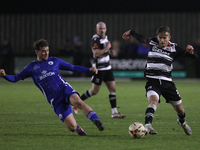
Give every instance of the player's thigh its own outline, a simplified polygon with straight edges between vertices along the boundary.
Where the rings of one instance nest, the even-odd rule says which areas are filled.
[[[101,85],[104,77],[104,71],[98,71],[98,73],[97,74],[93,74],[92,79],[91,77],[91,82],[97,85]]]
[[[178,104],[182,103],[181,97],[176,87],[175,88],[175,84],[172,82],[165,81],[166,83],[164,84],[164,88],[162,90],[162,95],[166,100],[167,103],[171,103],[173,105],[180,105]]]
[[[88,114],[92,109],[90,106],[85,103],[84,104],[84,100],[83,102],[77,94],[74,94],[70,96],[70,101],[72,105],[80,109],[83,113],[83,114],[87,116]]]
[[[82,101],[77,93],[73,93],[75,94],[72,94],[69,98],[70,103],[74,106],[76,105],[80,105],[83,104],[83,101]]]
[[[104,76],[103,81],[106,82],[111,81],[115,81],[114,75],[112,70],[113,69],[104,71]]]
[[[150,104],[151,103],[159,103],[160,101],[160,96],[161,94],[160,89],[160,85],[156,82],[153,80],[148,80],[145,87],[146,91],[146,96]]]
[[[94,83],[92,83],[92,88],[91,89],[92,95],[95,95],[99,92],[101,85],[98,85]]]
[[[105,83],[110,93],[111,92],[116,92],[115,81],[106,81]]]

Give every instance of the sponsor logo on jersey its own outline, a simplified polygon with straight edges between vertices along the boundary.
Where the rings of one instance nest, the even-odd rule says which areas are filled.
[[[49,61],[48,63],[49,65],[53,65],[53,61]]]
[[[48,72],[45,70],[44,70],[40,73],[45,74]]]
[[[37,64],[34,68],[34,70],[40,68]]]
[[[48,72],[48,74],[46,70],[43,70],[42,73],[43,75],[40,76],[39,79],[42,80],[47,77],[49,77],[55,75],[55,72]]]
[[[97,47],[98,46],[97,43],[93,43],[95,44],[92,46]]]
[[[164,50],[157,48],[159,47],[153,46],[152,51],[155,52],[161,53],[169,56],[171,54],[169,52],[163,51]]]

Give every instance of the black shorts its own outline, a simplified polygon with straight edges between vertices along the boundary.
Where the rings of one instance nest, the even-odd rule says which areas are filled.
[[[101,85],[103,80],[104,82],[109,81],[115,81],[112,69],[110,70],[102,70],[98,71],[98,74],[94,74],[91,79],[91,82],[97,85]]]
[[[156,79],[151,79],[149,77],[145,87],[146,91],[146,93],[151,90],[156,92],[159,96],[160,98],[161,94],[165,99],[168,104],[169,102],[170,101],[177,101],[181,100],[180,94],[179,93],[176,87],[175,88],[175,84],[171,81],[162,80]],[[160,103],[160,100],[159,101]]]

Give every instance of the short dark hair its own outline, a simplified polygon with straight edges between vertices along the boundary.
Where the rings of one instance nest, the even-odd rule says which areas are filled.
[[[47,40],[43,39],[41,39],[39,40],[34,42],[33,46],[34,50],[41,50],[42,47],[46,47],[50,45],[48,44]]]
[[[168,26],[164,25],[162,26],[161,26],[157,29],[156,34],[162,33],[165,32],[163,33],[167,32],[170,33],[170,28]]]

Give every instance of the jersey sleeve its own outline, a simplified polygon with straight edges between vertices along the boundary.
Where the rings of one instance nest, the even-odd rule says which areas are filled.
[[[104,48],[102,43],[101,45],[100,42],[100,38],[94,37],[91,42],[91,48],[92,50],[96,50],[103,49]]]
[[[88,72],[90,68],[80,66],[76,65],[72,65],[62,60],[57,58],[57,60],[59,64],[59,68],[60,70],[64,70],[76,72],[80,73],[84,72]]]
[[[11,82],[16,82],[20,80],[24,80],[26,78],[31,77],[31,68],[29,64],[28,66],[27,66],[19,73],[15,75],[9,75],[5,74],[7,75],[3,78]]]
[[[12,82],[16,82],[22,79],[20,78],[19,74],[13,75],[7,75],[7,73],[4,77],[4,79],[6,79],[8,81]]]
[[[192,54],[188,53],[187,50],[185,50],[181,48],[178,46],[175,47],[175,48],[177,52],[175,58],[180,57],[185,57],[194,58],[192,59],[198,58],[198,54],[194,51],[194,53]]]
[[[150,41],[150,39],[146,38],[142,35],[135,32],[136,31],[131,30],[130,33],[131,35],[135,37],[138,41],[144,44],[148,45],[148,44]]]

